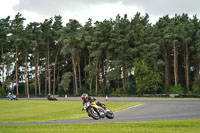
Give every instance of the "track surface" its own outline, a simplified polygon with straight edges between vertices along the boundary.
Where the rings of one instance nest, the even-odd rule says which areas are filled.
[[[164,99],[158,99],[150,98],[152,99],[140,98],[109,98],[109,102],[143,102],[144,104],[139,106],[133,107],[125,110],[119,111],[114,113],[115,117],[115,118],[111,120],[106,118],[98,120],[94,120],[91,118],[86,119],[70,120],[55,121],[43,122],[37,122],[17,123],[0,123],[0,125],[12,125],[33,124],[51,124],[82,123],[105,123],[126,122],[134,122],[151,121],[172,120],[179,120],[196,119],[200,119],[200,101],[185,101],[187,100],[182,101],[175,99],[166,100]],[[67,100],[74,101],[80,101],[80,98],[70,98]],[[100,101],[105,102],[105,98],[96,98]],[[45,99],[33,99],[36,100],[47,100]],[[57,99],[60,100],[64,100],[62,99]]]

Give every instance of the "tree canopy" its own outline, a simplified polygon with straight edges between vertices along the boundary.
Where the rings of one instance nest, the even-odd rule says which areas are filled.
[[[155,94],[166,94],[173,93],[175,88],[182,88],[176,93],[185,94],[200,94],[200,20],[194,15],[192,19],[186,14],[175,14],[174,17],[163,16],[154,24],[149,23],[149,14],[143,16],[139,13],[135,14],[132,19],[128,19],[127,15],[122,16],[118,15],[113,19],[93,22],[91,18],[82,26],[78,20],[71,19],[64,25],[61,16],[55,16],[40,23],[36,22],[32,22],[25,26],[24,23],[25,19],[21,13],[17,13],[13,21],[9,17],[0,19],[0,55],[1,87],[5,93],[11,91],[19,95],[45,95],[49,93],[62,95],[69,94],[79,95],[84,92],[94,95],[112,95],[125,94],[132,95]]]

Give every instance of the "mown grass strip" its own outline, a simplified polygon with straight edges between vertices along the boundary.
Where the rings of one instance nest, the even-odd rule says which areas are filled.
[[[26,100],[10,101],[4,100],[0,100],[0,121],[1,123],[12,122],[32,122],[47,121],[62,120],[79,119],[84,118],[88,118],[88,117],[85,111],[82,111],[82,102],[76,101],[37,101],[32,100],[30,101]],[[119,103],[105,102],[106,106],[112,110],[113,112],[127,108],[137,105],[142,103]]]
[[[118,100],[123,99],[121,100],[125,99],[129,99],[130,101],[133,100],[133,101],[135,100],[139,101],[137,100],[146,101],[200,101],[200,98],[183,98],[175,97],[177,98],[162,97],[163,98],[157,97],[111,97],[114,99],[120,99]]]
[[[176,121],[168,121],[148,122],[128,123],[109,123],[81,124],[67,124],[47,125],[14,125],[0,126],[0,132],[5,133],[28,133],[26,132],[33,133],[61,133],[69,132],[72,133],[87,133],[91,132],[98,133],[200,133],[200,120],[178,120]]]

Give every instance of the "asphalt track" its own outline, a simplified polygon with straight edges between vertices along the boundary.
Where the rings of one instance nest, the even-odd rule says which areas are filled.
[[[113,119],[108,119],[106,118],[98,120],[94,120],[91,118],[86,119],[68,120],[55,121],[41,122],[36,122],[16,123],[0,123],[0,125],[9,125],[40,124],[61,124],[82,123],[106,123],[127,122],[136,122],[153,121],[174,120],[181,120],[196,119],[200,119],[200,101],[188,100],[179,100],[175,99],[151,98],[109,98],[108,102],[143,102],[144,104],[134,107],[129,108],[121,111],[115,112],[114,111],[115,118]],[[66,100],[73,101],[80,101],[80,98],[69,98]],[[100,101],[101,101],[106,104],[105,98],[96,98]],[[36,100],[47,100],[42,98],[40,99],[33,99]],[[64,100],[64,98],[60,98],[57,100]]]

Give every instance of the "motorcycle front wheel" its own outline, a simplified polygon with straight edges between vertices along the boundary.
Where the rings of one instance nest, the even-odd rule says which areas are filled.
[[[106,117],[109,119],[113,119],[114,117],[114,113],[111,111],[107,111],[106,113]]]
[[[100,118],[97,112],[94,108],[92,108],[92,107],[87,110],[89,116],[91,116],[94,120],[98,120]]]

